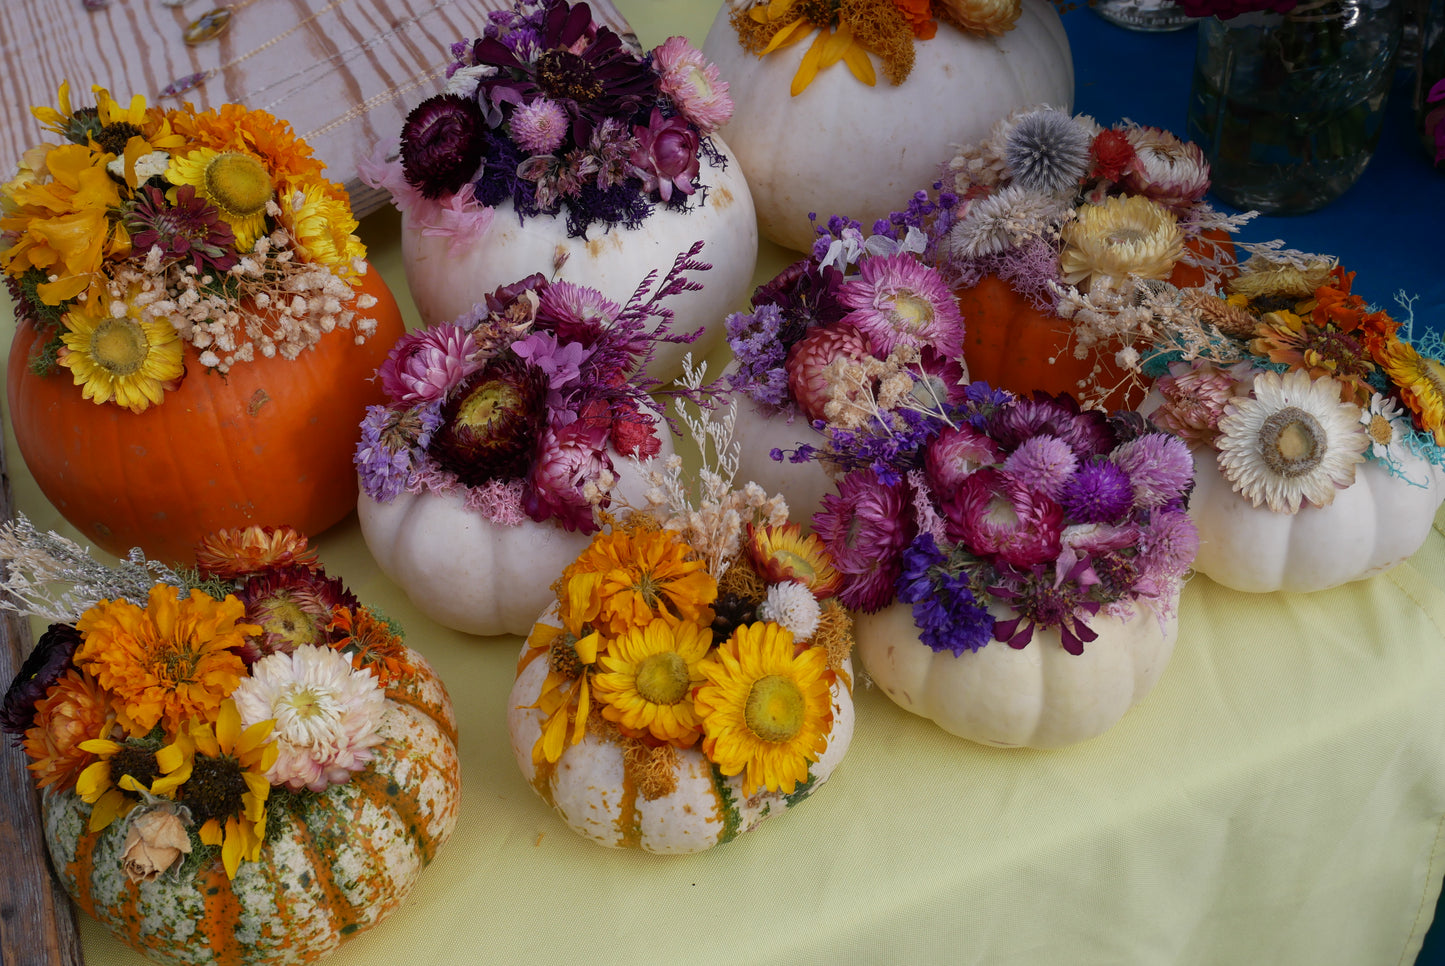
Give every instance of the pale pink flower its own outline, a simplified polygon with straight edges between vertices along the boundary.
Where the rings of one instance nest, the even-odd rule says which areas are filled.
[[[899,344],[920,347],[931,347],[944,356],[956,357],[961,354],[964,323],[950,290],[937,272],[907,253],[863,258],[859,263],[860,275],[845,282],[838,290],[839,303],[852,310],[841,320],[856,327],[868,337],[873,353],[884,358]]]
[[[1140,126],[1127,128],[1124,133],[1135,151],[1135,159],[1126,169],[1119,183],[1126,192],[1145,196],[1167,207],[1178,210],[1189,206],[1203,198],[1210,185],[1210,170],[1202,149],[1193,142],[1182,140],[1170,132],[1159,128]]]
[[[829,383],[823,372],[835,359],[841,357],[857,361],[869,356],[867,341],[859,332],[850,326],[840,325],[814,329],[790,348],[785,363],[789,386],[793,398],[809,421],[824,419],[824,408],[830,398]],[[848,395],[850,399],[856,396],[856,391],[849,391]]]
[[[728,84],[720,79],[717,66],[707,61],[703,54],[684,37],[673,36],[653,51],[653,64],[659,75],[658,86],[673,102],[682,116],[693,123],[704,135],[713,132],[726,123],[732,115],[734,105],[728,93]]]
[[[475,186],[468,182],[455,193],[439,202],[428,202],[418,208],[415,217],[420,225],[422,235],[448,238],[448,254],[455,255],[476,244],[486,235],[493,221],[494,209],[475,200]]]
[[[552,154],[563,143],[570,129],[570,121],[565,111],[559,104],[545,97],[541,97],[517,107],[508,123],[513,140],[523,149],[534,155]]]
[[[271,784],[315,791],[346,782],[372,760],[375,746],[384,740],[378,729],[385,712],[385,694],[372,672],[353,668],[348,657],[329,647],[305,645],[288,654],[277,652],[257,661],[232,693],[244,727],[273,719],[273,735],[279,754],[267,777]]]
[[[378,370],[383,389],[392,401],[406,403],[439,399],[483,365],[471,358],[477,349],[470,333],[455,323],[444,323],[404,335],[396,344]]]

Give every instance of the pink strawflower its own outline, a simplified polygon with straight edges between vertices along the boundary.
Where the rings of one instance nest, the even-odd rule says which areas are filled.
[[[793,398],[809,421],[824,419],[824,408],[829,399],[829,384],[822,371],[837,358],[842,357],[853,360],[861,360],[869,355],[868,345],[861,333],[850,326],[838,325],[813,330],[790,348],[785,364],[789,387]],[[856,396],[856,392],[849,392],[849,398]]]
[[[892,602],[895,592],[894,585],[902,569],[903,553],[912,539],[907,488],[902,485],[885,485],[874,470],[852,471],[839,482],[837,492],[826,496],[812,520],[813,529],[825,543],[836,569],[845,575],[845,583],[837,598],[845,607],[869,613],[876,612]]]
[[[408,403],[438,399],[483,366],[471,358],[476,350],[471,334],[456,323],[444,323],[406,334],[398,341],[378,370],[384,392],[395,402]]]
[[[1058,501],[1064,487],[1080,465],[1071,445],[1052,435],[1040,435],[1024,441],[1003,462],[1004,471],[1030,488]]]
[[[448,253],[453,256],[471,247],[484,237],[492,224],[494,209],[478,202],[475,197],[475,188],[472,182],[464,185],[454,194],[439,203],[429,203],[417,211],[416,218],[424,236],[448,238]]]
[[[682,116],[696,125],[702,134],[713,133],[732,117],[734,105],[728,93],[728,84],[720,79],[718,68],[710,62],[685,37],[673,36],[653,51],[653,66],[659,75],[658,86],[673,102]]]
[[[1182,140],[1170,132],[1159,128],[1140,126],[1126,129],[1125,134],[1135,152],[1135,159],[1125,170],[1119,184],[1126,192],[1145,196],[1167,207],[1178,210],[1188,207],[1203,198],[1210,185],[1210,169],[1202,149],[1194,142]]]
[[[537,313],[538,317],[551,323],[559,341],[575,341],[587,346],[594,344],[603,331],[609,328],[621,311],[621,307],[596,289],[563,280],[552,283],[541,290]]]
[[[1224,413],[1225,405],[1238,394],[1234,375],[1206,363],[1192,369],[1187,363],[1174,367],[1179,373],[1164,376],[1156,380],[1155,388],[1163,398],[1163,404],[1149,417],[1160,427],[1195,445],[1211,445],[1218,435],[1218,422]]]
[[[937,493],[947,493],[956,489],[966,477],[981,467],[996,463],[1000,455],[997,444],[985,434],[966,424],[957,428],[945,427],[929,444],[925,454],[925,474],[930,487]]]
[[[698,135],[682,116],[664,118],[660,110],[654,107],[647,126],[634,126],[633,131],[638,143],[629,160],[632,172],[643,181],[645,191],[660,197],[663,202],[670,202],[674,190],[690,196],[695,191],[694,180],[699,173]]]
[[[999,558],[1019,568],[1053,562],[1060,552],[1064,514],[1060,505],[1043,494],[1029,489],[1005,473],[991,467],[978,470],[966,479],[954,493],[941,494],[949,538],[962,542],[974,555]]]
[[[330,646],[298,646],[291,654],[276,652],[254,663],[233,694],[244,728],[271,718],[279,754],[267,777],[273,785],[317,791],[348,781],[352,774],[365,768],[374,756],[372,749],[384,739],[377,731],[385,712],[385,694],[373,673],[353,668],[350,659]]]
[[[563,144],[570,129],[570,121],[565,111],[559,104],[545,97],[540,97],[516,108],[509,122],[509,129],[513,140],[524,150],[534,155],[550,154]]]
[[[853,310],[842,319],[868,336],[873,353],[885,358],[899,344],[921,347],[930,346],[943,355],[953,357],[961,355],[964,322],[949,288],[938,273],[908,253],[863,258],[859,263],[860,276],[845,282],[838,290],[838,302]]]
[[[1194,479],[1194,461],[1187,444],[1177,437],[1163,433],[1150,433],[1121,444],[1111,455],[1110,459],[1127,473],[1132,484],[1134,493],[1134,504],[1137,509],[1151,509],[1168,505],[1182,498],[1191,487]]]
[[[608,424],[580,418],[564,428],[548,427],[541,436],[527,478],[523,504],[528,516],[539,523],[554,518],[565,530],[591,533],[597,530],[588,489],[601,486],[603,473],[612,474],[613,467],[607,452]]]

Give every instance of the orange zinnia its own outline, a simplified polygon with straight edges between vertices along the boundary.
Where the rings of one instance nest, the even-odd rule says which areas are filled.
[[[376,678],[383,689],[411,675],[414,670],[407,658],[407,650],[402,640],[385,620],[377,618],[367,607],[360,607],[354,612],[347,606],[335,606],[325,630],[332,635],[331,647],[348,655],[353,667],[359,670],[369,670]]]
[[[33,725],[25,732],[24,749],[31,761],[27,767],[36,775],[38,788],[52,787],[58,792],[68,791],[73,788],[80,773],[96,760],[96,755],[79,747],[83,741],[109,736],[116,719],[107,696],[91,675],[73,669],[68,671],[52,686],[37,707]]]
[[[583,636],[583,625],[591,625],[608,638],[616,637],[631,627],[644,626],[664,614],[704,624],[712,622],[711,605],[717,596],[717,583],[694,552],[674,531],[661,530],[646,532],[598,534],[573,564],[564,569],[559,597],[562,622],[577,637]]]
[[[219,151],[235,151],[258,156],[264,161],[275,182],[303,182],[320,180],[324,164],[314,157],[314,151],[306,142],[297,138],[290,123],[261,110],[250,110],[238,104],[225,104],[218,108],[194,114],[187,111],[172,111],[169,118],[175,130],[185,136],[191,147],[207,147]]]

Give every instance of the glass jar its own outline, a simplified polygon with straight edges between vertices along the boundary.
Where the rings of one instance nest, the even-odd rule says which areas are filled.
[[[1138,31],[1159,32],[1179,30],[1196,23],[1196,18],[1187,16],[1180,5],[1172,0],[1097,0],[1090,5],[1092,10],[1101,17],[1120,26]]]
[[[1211,165],[1212,191],[1231,206],[1274,214],[1302,214],[1322,208],[1345,192],[1361,176],[1379,140],[1401,32],[1401,10],[1396,0],[1304,0],[1289,13],[1251,12],[1223,20],[1216,17],[1200,20],[1188,119],[1188,136],[1202,147]]]

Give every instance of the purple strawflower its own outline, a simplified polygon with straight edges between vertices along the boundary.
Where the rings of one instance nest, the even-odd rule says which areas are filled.
[[[1109,458],[1126,471],[1133,484],[1136,509],[1149,509],[1165,506],[1187,494],[1192,487],[1194,479],[1194,461],[1188,446],[1178,437],[1163,433],[1151,433],[1121,444]]]
[[[878,612],[892,601],[895,591],[894,585],[901,570],[903,551],[912,538],[913,524],[906,484],[885,484],[874,471],[865,469],[848,473],[838,484],[837,492],[824,497],[820,508],[812,518],[813,528],[828,549],[835,566],[844,576],[844,586],[837,596],[846,607],[868,613]]]
[[[597,529],[592,504],[588,498],[588,484],[598,485],[602,473],[612,473],[612,464],[607,452],[608,424],[580,419],[563,428],[548,427],[539,438],[527,479],[523,502],[524,511],[535,521],[556,520],[565,530],[591,534]],[[599,505],[606,507],[605,497]]]
[[[1030,489],[996,468],[986,467],[968,476],[953,493],[940,494],[948,538],[959,541],[974,556],[999,559],[1019,568],[1052,561],[1059,555],[1064,514],[1060,505],[1043,494]]]
[[[481,368],[481,363],[475,361],[477,346],[468,331],[456,323],[442,323],[404,335],[392,349],[377,371],[383,390],[391,401],[398,403],[411,403],[440,399],[472,373]]]
[[[924,459],[925,474],[929,484],[936,492],[947,493],[958,487],[968,475],[981,467],[996,463],[1000,456],[997,445],[987,436],[971,426],[943,427],[927,447]]]
[[[417,188],[425,198],[434,199],[454,193],[475,176],[484,159],[485,137],[485,121],[475,100],[452,94],[439,94],[425,100],[410,112],[404,123],[401,139],[401,160],[407,182]]]
[[[1070,445],[1057,437],[1050,435],[1040,435],[1023,441],[1002,463],[1004,471],[1027,486],[1056,500],[1060,499],[1065,486],[1078,469],[1079,461]]]
[[[1119,521],[1134,506],[1134,490],[1128,473],[1109,460],[1096,460],[1081,466],[1065,484],[1059,499],[1071,521],[1081,523],[1111,523]]]
[[[0,731],[12,735],[13,744],[18,747],[23,743],[24,734],[33,724],[37,704],[72,664],[72,657],[81,640],[80,634],[72,625],[57,623],[49,626],[36,643],[7,689],[0,710]]]
[[[638,142],[629,159],[632,173],[642,181],[645,193],[658,195],[663,202],[670,202],[674,190],[690,196],[695,190],[694,182],[699,172],[698,146],[699,140],[696,130],[681,116],[665,118],[658,108],[653,108],[649,122],[646,126],[634,126],[633,132]]]

